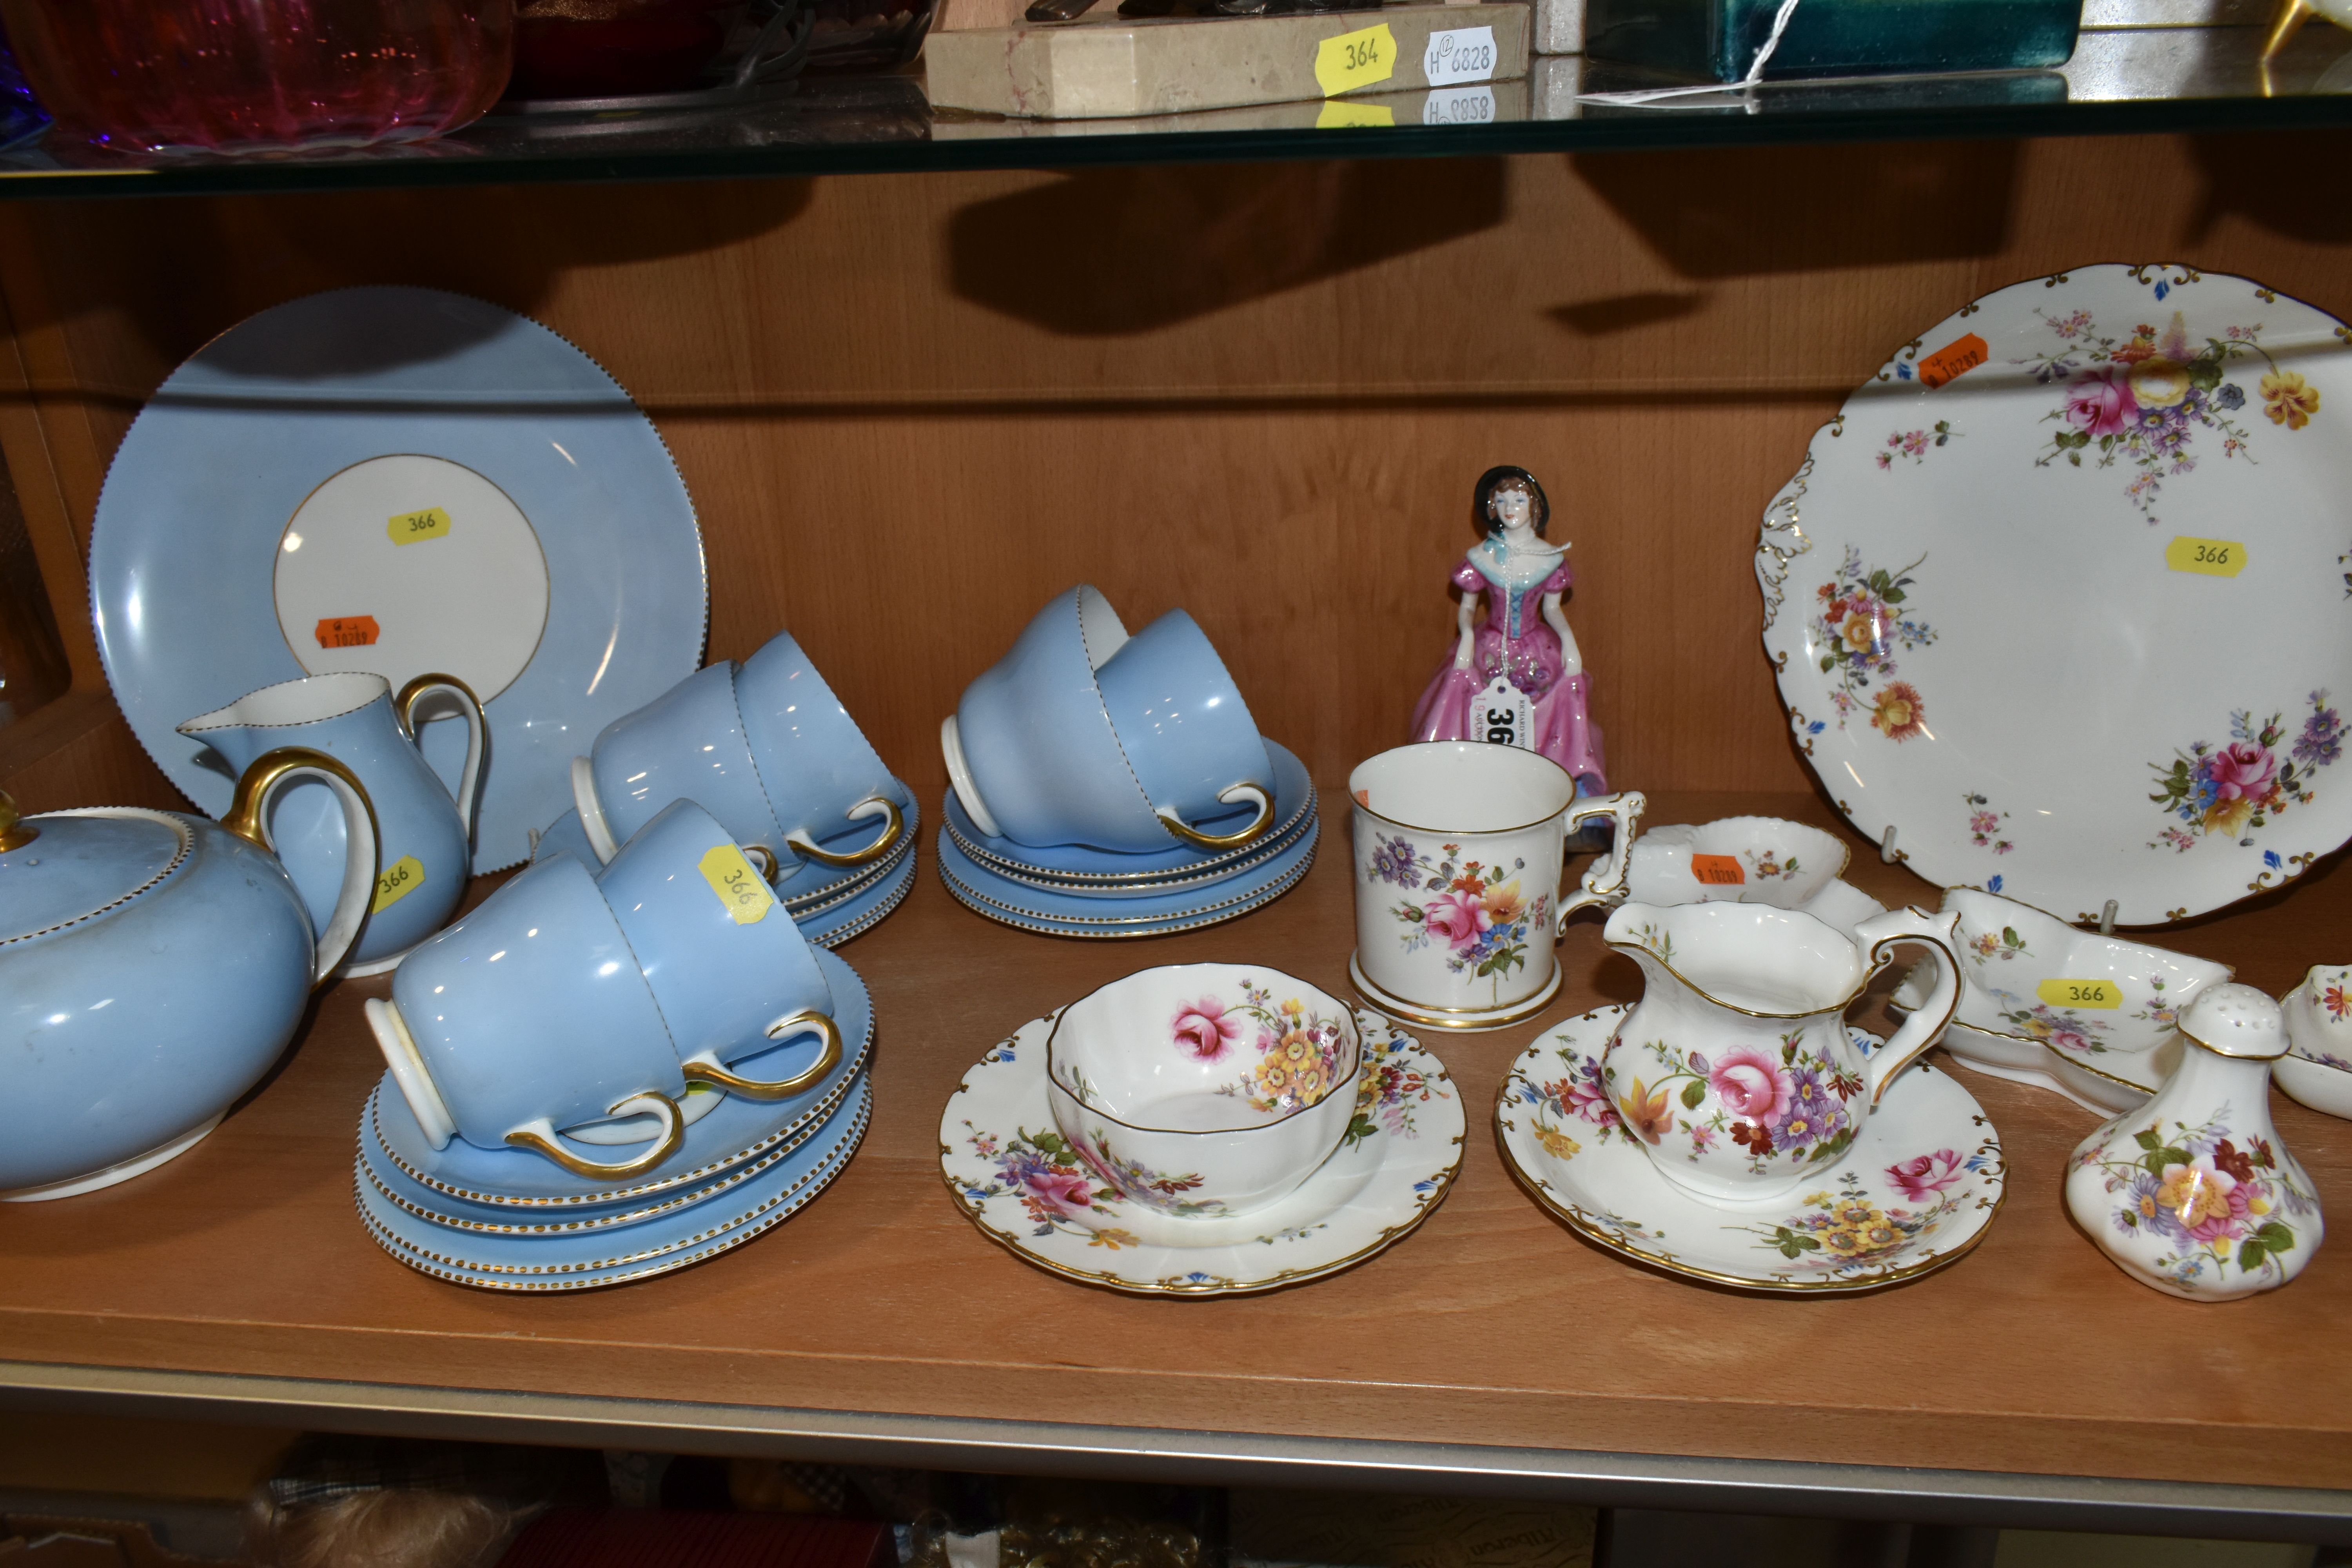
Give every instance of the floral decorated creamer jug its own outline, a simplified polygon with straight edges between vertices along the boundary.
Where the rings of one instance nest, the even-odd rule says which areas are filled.
[[[2228,1300],[2284,1285],[2305,1269],[2325,1233],[2319,1202],[2308,1175],[2280,1142],[2268,1107],[2271,1064],[2288,1049],[2280,1009],[2268,995],[2246,984],[2226,984],[2205,989],[2183,1013],[2179,1026],[2188,1047],[2171,1078],[2150,1101],[2104,1124],[2078,1145],[2069,1162],[2063,1194],[2073,1218],[2102,1250],[2131,1277],[2168,1294],[2193,1300]]]
[[[1603,939],[1641,965],[1646,983],[1642,1001],[1623,1020],[1603,1053],[1602,1077],[1615,1106],[1664,1176],[1708,1200],[1739,1202],[1774,1198],[1826,1174],[1844,1154],[1896,1075],[1939,1037],[1958,1002],[1955,916],[1904,909],[1872,917],[1853,928],[1862,944],[1811,915],[1759,904],[1708,902],[1664,907],[1628,903],[1613,911]],[[1866,1057],[1843,1018],[1899,942],[1927,944],[1945,960],[1930,995],[1885,1045]]]

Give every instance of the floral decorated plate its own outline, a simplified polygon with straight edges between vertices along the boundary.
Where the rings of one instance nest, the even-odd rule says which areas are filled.
[[[1628,1008],[1612,1005],[1573,1018],[1517,1058],[1498,1095],[1496,1122],[1507,1165],[1542,1205],[1606,1250],[1687,1277],[1749,1289],[1808,1294],[1863,1291],[1906,1281],[1953,1263],[1980,1241],[2004,1195],[2004,1166],[1997,1134],[1973,1098],[1950,1076],[1919,1063],[1897,1077],[1844,1157],[1813,1184],[1761,1205],[1711,1205],[1664,1178],[1601,1087],[1601,1055]],[[1868,1051],[1881,1042],[1857,1030],[1857,1042]]]
[[[1328,1276],[1369,1258],[1415,1228],[1441,1201],[1460,1168],[1465,1115],[1444,1066],[1415,1040],[1363,1009],[1355,1010],[1364,1043],[1356,1116],[1339,1149],[1297,1193],[1265,1208],[1233,1218],[1176,1217],[1123,1199],[1056,1131],[1047,1093],[1045,1044],[1054,1018],[1038,1018],[988,1050],[946,1104],[940,1133],[941,1173],[957,1205],[983,1234],[1047,1271],[1133,1293],[1196,1297],[1245,1294]]]
[[[1767,509],[1755,563],[1765,602],[1765,638],[1801,748],[1842,811],[1874,842],[1895,829],[1896,850],[1933,883],[1977,885],[2088,921],[2114,899],[2120,924],[2184,920],[2286,881],[2352,836],[2352,764],[2345,764],[2344,700],[2352,698],[2352,528],[2340,503],[2352,481],[2352,328],[2248,279],[2175,266],[2109,266],[2019,283],[1972,302],[1898,351],[1814,437],[1803,466]]]

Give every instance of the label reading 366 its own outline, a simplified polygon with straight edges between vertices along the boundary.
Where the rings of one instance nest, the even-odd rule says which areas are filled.
[[[451,519],[445,510],[437,506],[391,517],[387,523],[387,534],[395,547],[447,536],[451,529]]]
[[[381,912],[425,883],[425,872],[420,861],[413,856],[404,856],[379,874],[370,912]]]
[[[2234,578],[2246,565],[2246,547],[2240,542],[2178,536],[2169,542],[2165,552],[2168,567],[2173,571]]]
[[[776,901],[766,885],[737,845],[729,844],[713,847],[702,857],[698,868],[738,925],[755,923],[765,918]]]
[[[2121,1006],[2122,997],[2119,987],[2110,980],[2062,979],[2043,980],[2037,988],[2037,995],[2043,1002],[2053,1006],[2073,1008],[2113,1009]]]

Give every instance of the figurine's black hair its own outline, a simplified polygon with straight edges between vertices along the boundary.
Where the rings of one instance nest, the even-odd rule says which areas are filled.
[[[1489,469],[1480,477],[1475,487],[1474,501],[1474,521],[1480,531],[1492,537],[1502,526],[1490,510],[1494,494],[1506,481],[1516,481],[1527,487],[1532,500],[1535,531],[1540,538],[1546,536],[1549,512],[1548,499],[1538,481],[1525,468],[1510,465],[1499,465]]]

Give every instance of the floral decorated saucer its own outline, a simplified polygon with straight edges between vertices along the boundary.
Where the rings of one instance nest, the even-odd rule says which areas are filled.
[[[1298,1191],[1269,1206],[1234,1218],[1178,1217],[1126,1200],[1058,1134],[1048,1098],[1045,1043],[1055,1016],[1035,1019],[988,1050],[946,1104],[940,1132],[941,1174],[956,1204],[982,1233],[1046,1271],[1132,1293],[1208,1298],[1256,1292],[1334,1274],[1382,1250],[1416,1227],[1441,1201],[1460,1168],[1465,1123],[1461,1102],[1442,1064],[1413,1039],[1366,1010],[1355,1010],[1364,1041],[1356,1115],[1339,1150]],[[1181,1192],[1183,1173],[1164,1178]]]
[[[1764,597],[1766,646],[1801,752],[1843,814],[1936,885],[1976,884],[2074,919],[2145,926],[2186,919],[2282,884],[2352,837],[2352,765],[2342,767],[2352,686],[2352,605],[2341,590],[2352,547],[2339,501],[2352,482],[2352,327],[2252,280],[2180,267],[2106,265],[2017,283],[1970,303],[1896,352],[1814,437],[1803,465],[1766,510],[1754,563]]]
[[[1601,1054],[1628,1008],[1612,1005],[1571,1019],[1517,1058],[1499,1093],[1496,1115],[1505,1161],[1538,1203],[1605,1250],[1689,1278],[1753,1290],[1810,1294],[1864,1291],[1904,1282],[1953,1263],[1979,1242],[2004,1196],[2004,1165],[1997,1134],[1975,1100],[1953,1078],[1921,1063],[1896,1078],[1843,1160],[1791,1196],[1749,1205],[1712,1205],[1665,1178],[1618,1114],[1601,1083]],[[1880,1042],[1857,1030],[1856,1043],[1870,1051]]]

